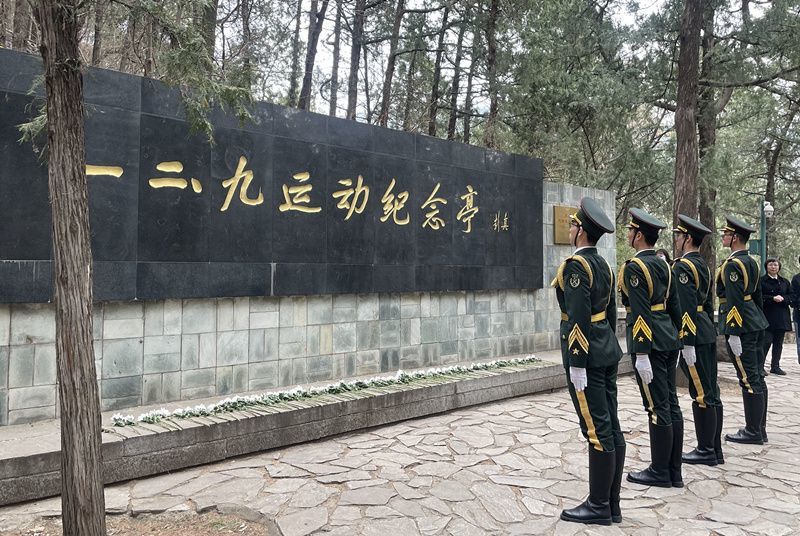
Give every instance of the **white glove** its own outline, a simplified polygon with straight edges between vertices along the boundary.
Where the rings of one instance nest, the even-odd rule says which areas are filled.
[[[579,367],[574,367],[570,366],[570,379],[576,391],[581,392],[586,388],[588,382],[587,377],[586,369]]]
[[[695,366],[696,362],[696,354],[694,346],[685,346],[682,352],[683,357],[687,365],[687,366],[691,367]]]
[[[735,357],[741,357],[742,353],[742,346],[740,337],[735,335],[731,335],[728,339],[729,346]]]
[[[647,354],[637,354],[635,357],[635,367],[643,383],[647,384],[651,383],[653,376],[653,372],[649,357]]]

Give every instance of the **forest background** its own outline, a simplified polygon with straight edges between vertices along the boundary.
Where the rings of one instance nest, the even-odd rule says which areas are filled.
[[[245,115],[248,99],[263,100],[365,122],[543,158],[546,180],[612,190],[617,194],[618,258],[631,254],[624,233],[628,207],[639,206],[672,224],[674,210],[686,196],[676,184],[692,183],[688,202],[708,225],[722,225],[726,214],[737,214],[757,227],[764,198],[776,208],[768,223],[769,255],[781,258],[785,278],[798,271],[800,212],[800,88],[800,1],[655,0],[645,3],[615,0],[95,0],[80,3],[80,50],[85,64],[156,78],[181,88],[194,124],[206,129],[205,114],[213,104],[224,104]],[[38,53],[39,32],[27,0],[0,0],[0,46]],[[680,112],[689,102],[690,141],[675,132]],[[687,173],[679,158],[686,146],[695,159],[695,174]],[[726,256],[716,232],[709,258]],[[671,249],[671,234],[665,233],[658,245]],[[685,89],[681,100],[677,96],[680,81]]]

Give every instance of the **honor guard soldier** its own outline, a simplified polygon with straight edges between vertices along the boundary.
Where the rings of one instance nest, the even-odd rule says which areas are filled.
[[[768,324],[761,308],[761,291],[759,283],[759,264],[747,253],[746,244],[754,229],[735,217],[727,216],[722,238],[723,246],[731,248],[732,253],[721,265],[717,272],[717,295],[719,300],[718,324],[720,332],[726,336],[731,359],[734,364],[742,391],[745,419],[745,426],[736,433],[725,435],[727,441],[759,445],[764,443],[767,400],[766,382],[759,372],[759,358],[763,333]]]
[[[676,249],[681,256],[673,264],[673,284],[679,299],[681,319],[680,336],[683,348],[679,365],[688,379],[697,441],[697,447],[682,457],[684,463],[714,466],[724,462],[721,444],[721,435],[723,411],[717,378],[716,333],[713,318],[714,313],[712,288],[713,278],[707,264],[699,252],[700,245],[711,230],[698,221],[683,214],[678,214],[679,224],[673,231]]]
[[[560,328],[562,358],[568,379],[568,389],[579,420],[581,430],[589,445],[589,496],[581,505],[561,512],[561,519],[572,522],[606,525],[622,520],[620,508],[620,490],[625,454],[625,444],[617,416],[617,368],[622,352],[615,335],[616,311],[614,272],[609,263],[597,253],[596,244],[603,234],[614,232],[614,224],[593,199],[584,197],[581,201],[579,210],[570,217],[570,242],[577,250],[561,264],[553,282],[562,314]]]
[[[651,465],[642,471],[629,473],[627,479],[634,483],[662,487],[683,487],[681,464],[683,437],[683,420],[676,392],[676,367],[681,344],[678,335],[681,320],[678,299],[673,287],[672,272],[667,262],[657,256],[653,248],[660,232],[667,225],[643,210],[632,207],[627,239],[630,245],[636,250],[636,254],[622,266],[619,279],[623,302],[627,311],[627,348],[632,357],[644,406],[647,412],[650,437]]]

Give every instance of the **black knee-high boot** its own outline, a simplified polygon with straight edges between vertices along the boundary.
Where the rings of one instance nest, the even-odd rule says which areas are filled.
[[[615,461],[616,455],[614,451],[598,451],[590,446],[589,451],[589,497],[582,503],[575,508],[563,510],[560,517],[562,520],[587,524],[611,525],[610,494],[615,471]]]
[[[682,478],[682,453],[683,443],[684,421],[672,421],[673,439],[669,465],[670,469],[670,476],[672,487],[683,487],[684,485]]]
[[[715,407],[716,413],[716,430],[714,434],[714,448],[717,459],[717,465],[724,464],[724,455],[722,449],[722,433],[724,417],[724,411],[722,402],[717,406]]]
[[[761,422],[763,418],[764,408],[764,395],[761,393],[751,393],[747,390],[743,390],[743,401],[746,425],[734,434],[727,434],[725,437],[727,441],[748,444],[754,444],[763,445],[763,440],[761,434]]]
[[[717,413],[716,408],[712,406],[702,407],[696,402],[692,402],[692,409],[697,440],[697,447],[691,451],[682,456],[683,462],[689,464],[696,464],[712,466],[717,465],[717,458],[715,450],[715,439],[714,435],[717,429]]]
[[[763,394],[763,416],[761,422],[761,434],[763,443],[768,443],[768,440],[766,428],[767,421],[768,403],[768,389],[765,383]]]
[[[626,454],[626,444],[615,446],[616,461],[615,459],[615,471],[612,483],[610,497],[610,502],[611,518],[614,523],[621,523],[622,519],[620,504],[620,496],[622,477],[624,469],[624,465]]]
[[[632,472],[627,475],[627,480],[639,484],[660,487],[672,487],[672,482],[670,474],[670,459],[672,452],[673,433],[672,425],[657,425],[649,422],[650,438],[651,462],[650,467],[638,472]]]

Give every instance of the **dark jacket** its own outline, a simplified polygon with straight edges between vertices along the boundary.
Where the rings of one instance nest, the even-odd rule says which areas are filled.
[[[616,301],[613,269],[594,247],[585,247],[566,259],[559,268],[558,273],[552,284],[556,288],[557,298],[562,314],[560,328],[562,359],[563,365],[585,368],[605,367],[616,364],[620,360],[622,353],[615,334],[616,318]]]
[[[770,331],[792,331],[790,317],[789,302],[792,296],[789,281],[779,275],[776,280],[767,275],[763,275],[760,280],[762,292],[763,306],[763,310],[769,324],[767,328]],[[773,299],[779,295],[784,298],[784,302],[777,302]]]
[[[792,279],[791,283],[792,299],[792,304],[794,308],[793,318],[795,322],[800,322],[800,273],[795,275]]]
[[[725,260],[717,271],[716,280],[716,290],[719,301],[718,324],[720,333],[727,335],[737,335],[761,331],[769,326],[763,312],[763,305],[759,280],[759,265],[744,249],[733,253]]]
[[[678,294],[681,313],[681,327],[679,335],[684,345],[692,346],[712,344],[716,341],[716,331],[713,319],[714,311],[713,306],[712,279],[710,271],[703,257],[697,252],[690,252],[675,260],[672,267],[673,273],[673,287]]]

